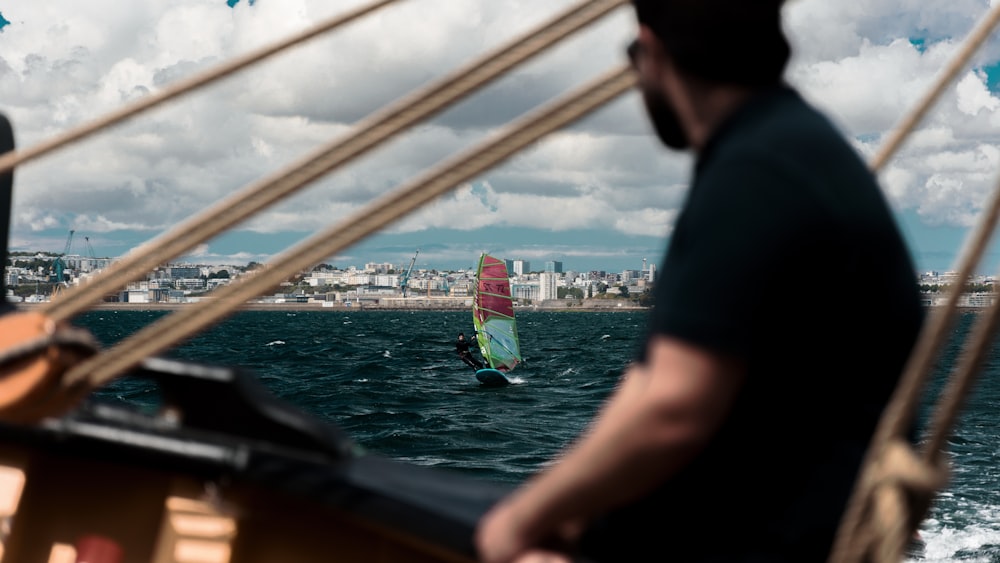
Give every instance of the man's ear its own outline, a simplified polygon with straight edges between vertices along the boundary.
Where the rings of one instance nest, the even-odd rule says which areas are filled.
[[[647,26],[640,24],[636,41],[638,45],[637,64],[641,69],[640,76],[642,81],[659,84],[663,78],[666,70],[673,67],[672,61],[669,56],[662,41]]]
[[[637,38],[642,55],[657,63],[661,63],[666,54],[665,48],[662,42],[649,27],[640,23]]]

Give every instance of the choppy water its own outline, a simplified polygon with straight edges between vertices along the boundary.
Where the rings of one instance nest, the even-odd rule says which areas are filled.
[[[418,464],[449,468],[490,480],[518,483],[539,469],[584,429],[630,359],[646,324],[646,312],[584,313],[519,312],[519,329],[525,361],[513,374],[513,385],[501,388],[483,388],[454,354],[453,340],[458,331],[472,332],[471,319],[467,312],[366,312],[342,313],[318,312],[242,312],[166,355],[209,363],[238,364],[254,371],[275,394],[343,428],[362,447],[374,453]],[[987,363],[975,392],[964,406],[963,415],[948,449],[954,460],[951,484],[940,494],[922,528],[926,561],[1000,562],[1000,350]],[[81,316],[75,323],[90,330],[107,346],[168,312],[94,311]],[[142,404],[150,390],[122,379],[100,393],[111,400]],[[947,354],[930,388],[932,397],[955,354],[954,350]],[[965,315],[956,331],[967,329],[973,315]]]

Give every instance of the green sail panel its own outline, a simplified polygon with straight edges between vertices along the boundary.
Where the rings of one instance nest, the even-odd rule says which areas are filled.
[[[521,357],[509,277],[504,261],[483,253],[478,264],[473,305],[473,321],[480,350],[489,367],[504,372],[509,372],[521,361]]]

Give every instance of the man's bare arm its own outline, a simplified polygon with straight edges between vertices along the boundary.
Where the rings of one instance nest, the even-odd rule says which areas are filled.
[[[528,482],[484,517],[477,534],[477,544],[484,561],[507,562],[546,539],[569,531],[568,527],[583,523],[600,513],[647,493],[688,463],[708,442],[722,423],[744,379],[744,372],[740,363],[671,338],[657,336],[650,340],[646,364],[630,367],[622,382],[589,429],[557,463]]]

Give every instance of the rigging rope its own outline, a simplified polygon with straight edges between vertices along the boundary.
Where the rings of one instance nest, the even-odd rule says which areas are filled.
[[[271,205],[278,202],[355,158],[359,157],[400,132],[434,115],[525,61],[629,1],[627,0],[587,0],[571,7],[537,28],[470,62],[444,78],[387,106],[359,122],[351,134],[330,143],[289,167],[254,183],[177,226],[112,265],[86,284],[77,286],[45,305],[42,312],[56,320],[66,320],[82,312],[125,283],[140,279],[150,271],[204,242]]]
[[[968,391],[995,332],[1000,305],[995,304],[974,328],[971,348],[967,346],[963,361],[952,376],[952,382],[946,390],[921,457],[914,456],[904,438],[913,421],[924,386],[938,353],[948,337],[956,315],[958,300],[975,267],[980,262],[1000,217],[1000,184],[961,251],[957,279],[947,294],[946,304],[933,310],[923,327],[891,400],[879,422],[837,534],[829,562],[834,563],[854,563],[864,561],[899,561],[906,545],[929,506],[932,494],[946,482],[947,470],[940,458],[940,451],[959,410],[962,398]],[[990,34],[1000,20],[1000,4],[996,4],[970,35],[957,54],[922,101],[904,120],[882,150],[873,159],[869,166],[877,172],[895,152]],[[903,447],[910,455],[900,454]]]
[[[27,149],[9,152],[0,156],[0,173],[4,172],[94,134],[170,100],[216,81],[289,48],[365,16],[398,0],[378,0],[372,3],[333,17],[286,39],[239,56],[219,66],[173,84],[155,93],[145,96],[134,102],[93,121],[72,129]]]
[[[131,369],[147,357],[162,352],[222,319],[244,305],[247,300],[258,296],[287,278],[288,272],[306,268],[353,244],[505,160],[545,136],[588,114],[633,88],[636,82],[635,74],[629,65],[624,65],[565,97],[530,114],[503,129],[494,138],[449,159],[395,190],[385,194],[356,212],[347,220],[313,236],[284,253],[255,274],[219,288],[208,302],[179,310],[144,328],[110,349],[76,366],[63,379],[70,386],[84,382],[91,387],[99,386]]]

